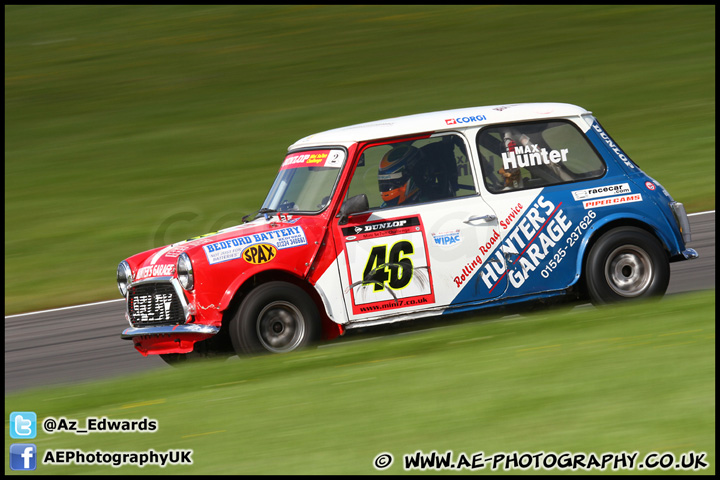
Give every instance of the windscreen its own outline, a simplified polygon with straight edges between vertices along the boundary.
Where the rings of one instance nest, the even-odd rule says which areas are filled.
[[[270,211],[309,213],[316,213],[322,211],[328,204],[333,190],[346,157],[345,151],[338,149],[320,149],[306,151],[294,152],[287,155],[264,203],[262,209]]]

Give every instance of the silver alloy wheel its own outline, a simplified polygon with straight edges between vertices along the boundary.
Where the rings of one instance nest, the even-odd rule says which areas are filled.
[[[624,245],[615,249],[607,258],[605,265],[605,276],[607,283],[614,292],[624,297],[634,297],[642,295],[648,288],[651,283],[653,276],[653,264],[651,259],[647,252],[639,247],[634,245]]]
[[[305,336],[305,322],[301,312],[296,306],[291,303],[284,301],[275,301],[264,307],[258,316],[256,325],[258,338],[265,349],[275,353],[281,353],[291,351],[297,348],[303,340]]]

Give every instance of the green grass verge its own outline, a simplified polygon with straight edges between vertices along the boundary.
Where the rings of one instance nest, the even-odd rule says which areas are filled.
[[[587,307],[493,320],[456,322],[440,328],[349,343],[340,342],[314,350],[221,363],[211,362],[180,369],[165,369],[108,381],[37,390],[5,396],[6,444],[10,443],[7,422],[11,411],[35,411],[40,419],[50,416],[79,420],[82,427],[87,416],[139,419],[145,416],[158,421],[159,431],[152,433],[39,434],[35,441],[41,456],[49,449],[80,449],[88,452],[193,449],[193,465],[160,467],[59,466],[39,465],[36,474],[270,474],[373,474],[373,458],[382,451],[395,455],[395,463],[385,472],[402,474],[402,455],[417,452],[506,452],[639,452],[639,459],[652,452],[706,452],[707,474],[715,472],[715,290],[666,298],[659,303],[626,305],[599,309]]]
[[[113,276],[118,262],[131,254],[239,223],[242,216],[260,206],[289,144],[316,131],[394,116],[467,106],[540,101],[574,102],[593,111],[626,152],[691,212],[715,208],[715,6],[371,6],[5,6],[5,314],[118,297]]]

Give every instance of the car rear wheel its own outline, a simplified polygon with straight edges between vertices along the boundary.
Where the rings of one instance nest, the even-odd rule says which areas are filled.
[[[229,327],[233,348],[238,355],[250,355],[262,353],[285,353],[306,347],[318,340],[320,335],[320,316],[314,302],[300,287],[286,282],[269,282],[258,287],[251,291],[241,304]]]
[[[669,260],[660,242],[653,236],[641,229],[633,227],[623,227],[614,229],[602,235],[591,249],[586,262],[585,276],[588,293],[593,304],[599,305],[619,302],[623,300],[655,297],[664,295],[668,285],[670,274]]]

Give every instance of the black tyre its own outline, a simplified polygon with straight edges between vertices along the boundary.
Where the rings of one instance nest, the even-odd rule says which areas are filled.
[[[318,340],[321,332],[320,317],[315,303],[301,288],[295,285],[280,281],[263,284],[251,291],[243,301],[229,325],[230,335],[235,352],[239,355],[250,355],[262,353],[285,353],[309,346]]]
[[[669,260],[660,242],[653,236],[641,229],[633,227],[624,227],[614,229],[602,235],[590,250],[585,267],[585,279],[591,302],[596,305],[614,303],[628,299],[636,299],[662,296],[667,288],[670,276]]]
[[[192,364],[212,358],[226,358],[231,356],[226,347],[222,351],[211,348],[214,339],[209,339],[195,343],[193,351],[184,354],[178,353],[160,354],[160,357],[169,365],[176,367],[181,367],[185,365]]]
[[[160,354],[160,357],[169,365],[175,367],[179,367],[193,361],[189,356],[193,353],[184,354],[174,353],[169,354]]]

